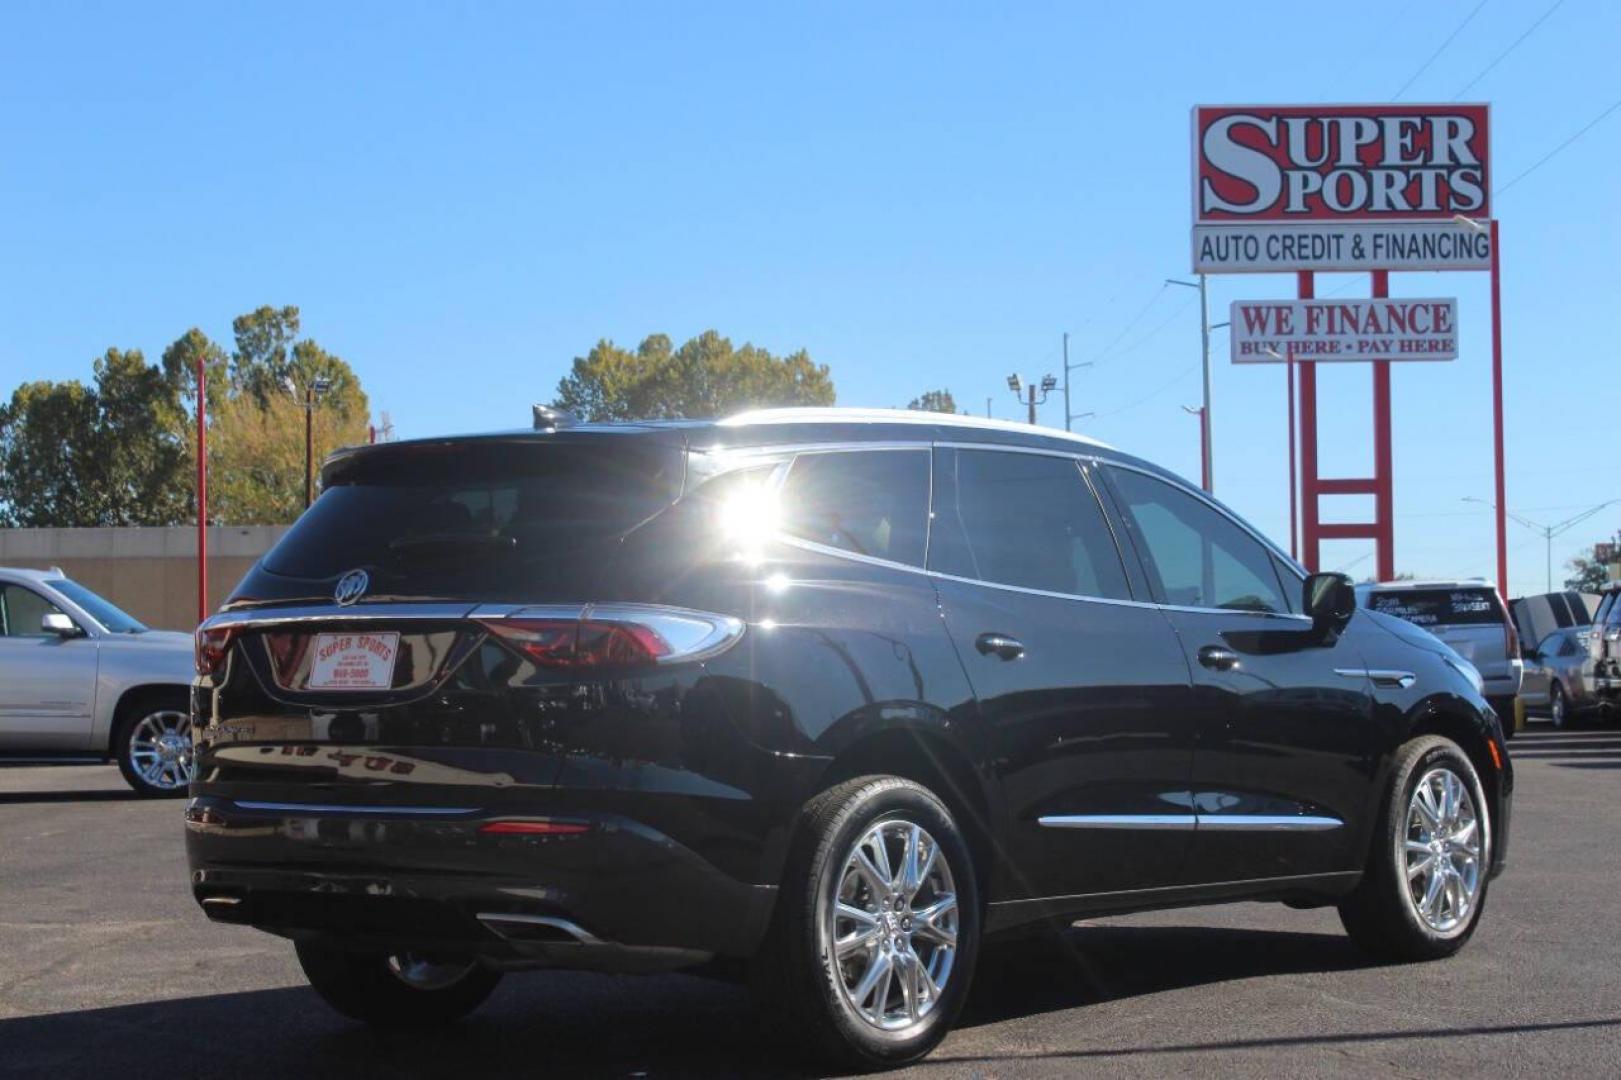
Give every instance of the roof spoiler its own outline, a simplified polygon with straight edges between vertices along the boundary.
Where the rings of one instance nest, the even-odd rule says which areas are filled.
[[[554,431],[575,426],[578,422],[574,415],[562,409],[542,404],[534,404],[532,408],[533,428],[538,431]]]

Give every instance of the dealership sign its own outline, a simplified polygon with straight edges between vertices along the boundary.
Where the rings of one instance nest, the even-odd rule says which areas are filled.
[[[1231,305],[1230,326],[1231,356],[1234,363],[1301,361],[1452,360],[1458,356],[1456,300],[1450,299],[1401,299],[1357,300],[1236,301]]]
[[[1374,105],[1366,106],[1199,106],[1193,114],[1194,207],[1193,262],[1197,272],[1401,269],[1484,269],[1490,262],[1490,241],[1480,223],[1490,217],[1489,111],[1486,105]]]

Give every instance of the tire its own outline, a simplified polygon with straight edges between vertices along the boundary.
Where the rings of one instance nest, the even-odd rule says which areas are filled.
[[[1551,684],[1549,702],[1549,713],[1552,724],[1556,729],[1565,727],[1569,721],[1569,704],[1565,693],[1560,683],[1556,681]]]
[[[175,688],[141,693],[121,703],[111,742],[111,749],[124,779],[136,793],[144,797],[167,798],[186,796],[192,773],[192,748],[190,738],[190,703],[188,689]]]
[[[981,922],[977,881],[968,844],[947,807],[928,788],[894,776],[866,776],[841,783],[811,800],[800,816],[771,933],[755,965],[755,984],[785,1025],[814,1054],[838,1069],[863,1070],[896,1066],[923,1057],[941,1041],[962,1009],[977,960]],[[914,844],[924,871],[908,870]],[[874,837],[883,836],[882,861]]]
[[[1338,905],[1342,923],[1353,940],[1364,950],[1383,959],[1401,961],[1433,960],[1456,953],[1471,937],[1481,916],[1489,883],[1492,852],[1491,814],[1478,776],[1470,760],[1454,742],[1437,736],[1423,736],[1404,744],[1393,763],[1366,871],[1357,889]],[[1442,824],[1435,828],[1430,817],[1438,790],[1436,778],[1443,773],[1451,776],[1460,793],[1440,802]],[[1429,865],[1441,871],[1410,876],[1410,869],[1426,865],[1423,847],[1429,847]],[[1421,783],[1429,790],[1423,810],[1416,801]],[[1453,891],[1448,868],[1458,872],[1457,892]],[[1427,888],[1438,876],[1443,880],[1436,891]]]
[[[399,958],[375,952],[350,952],[332,944],[301,940],[295,945],[299,962],[312,987],[333,1009],[352,1019],[377,1027],[402,1028],[448,1025],[482,1005],[497,985],[502,974],[469,960],[425,960],[406,954]]]

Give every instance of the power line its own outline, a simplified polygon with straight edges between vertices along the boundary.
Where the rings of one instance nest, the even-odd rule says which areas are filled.
[[[1452,32],[1419,68],[1392,96],[1391,100],[1396,101],[1440,56],[1451,44],[1486,4],[1488,0],[1481,1],[1470,11]]]
[[[1565,0],[1555,0],[1555,2],[1517,38],[1501,52],[1484,68],[1455,94],[1452,100],[1457,101],[1471,88],[1489,73],[1505,58],[1530,36],[1563,4]]]
[[[1191,297],[1173,311],[1166,319],[1157,324],[1134,342],[1115,354],[1110,360],[1117,360],[1137,350],[1167,327],[1173,322],[1196,301],[1197,297]]]
[[[1494,190],[1493,197],[1498,197],[1545,164],[1555,156],[1581,138],[1619,108],[1621,108],[1620,98],[1600,113],[1592,120],[1522,172],[1509,181]]]
[[[1147,402],[1169,390],[1199,368],[1201,364],[1195,363],[1155,390],[1125,405],[1098,414],[1099,419],[1131,410]]]
[[[1092,363],[1096,364],[1114,348],[1120,341],[1124,339],[1158,301],[1168,288],[1166,284],[1162,283],[1149,300],[1128,323],[1122,331],[1102,350],[1093,357]]]

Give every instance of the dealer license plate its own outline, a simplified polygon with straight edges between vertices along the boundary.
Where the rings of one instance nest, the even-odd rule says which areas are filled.
[[[394,668],[398,651],[399,634],[395,632],[318,633],[314,645],[314,653],[307,687],[313,690],[385,690],[392,686]]]

